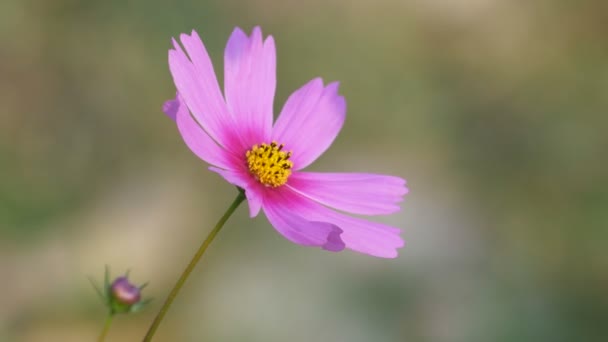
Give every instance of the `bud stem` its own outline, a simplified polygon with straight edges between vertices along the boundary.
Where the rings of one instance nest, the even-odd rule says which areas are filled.
[[[216,225],[203,242],[177,281],[164,303],[148,330],[143,342],[147,342],[151,341],[157,329],[175,298],[184,284],[188,277],[211,243],[229,218],[245,198],[244,192],[239,189],[239,193],[234,201],[220,219]]]
[[[109,331],[114,315],[111,311],[106,318],[104,325],[104,327],[98,339],[98,342],[103,342],[105,339]]]

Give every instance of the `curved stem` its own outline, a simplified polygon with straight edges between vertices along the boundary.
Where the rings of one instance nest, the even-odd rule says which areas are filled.
[[[190,274],[203,255],[207,248],[211,243],[229,218],[236,209],[245,198],[244,192],[240,190],[235,200],[220,219],[216,225],[203,242],[177,281],[164,303],[147,332],[147,333],[143,341],[147,342],[151,340],[169,308],[182,287]]]
[[[98,339],[98,342],[103,342],[105,339],[109,331],[114,315],[114,314],[110,312],[106,318],[104,325],[104,327]]]

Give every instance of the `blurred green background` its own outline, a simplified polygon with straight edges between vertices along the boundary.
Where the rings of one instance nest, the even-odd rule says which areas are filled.
[[[235,25],[249,32],[255,24],[276,38],[278,58],[278,84],[275,105],[277,113],[289,94],[315,76],[339,81],[348,103],[347,123],[333,146],[311,169],[389,173],[407,178],[411,190],[399,214],[377,219],[403,228],[406,244],[397,260],[381,260],[349,252],[336,254],[300,247],[280,237],[262,215],[252,221],[241,207],[201,262],[160,328],[156,341],[458,341],[608,341],[608,179],[606,153],[608,146],[608,2],[552,0],[276,1],[148,1],[2,0],[0,8],[0,341],[93,341],[100,331],[105,313],[86,277],[102,278],[104,263],[117,274],[131,267],[135,282],[152,281],[144,293],[157,299],[143,314],[116,319],[108,341],[139,341],[179,273],[211,227],[236,194],[234,188],[212,173],[185,147],[173,123],[161,113],[161,104],[175,92],[166,61],[171,37],[195,29],[201,34],[218,70],[222,70],[223,47]]]

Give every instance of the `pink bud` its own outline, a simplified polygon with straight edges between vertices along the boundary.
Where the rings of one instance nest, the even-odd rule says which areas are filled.
[[[119,277],[112,283],[111,288],[112,297],[118,302],[122,304],[129,305],[135,304],[140,301],[141,298],[140,289],[129,282],[127,278],[123,276],[124,277]]]

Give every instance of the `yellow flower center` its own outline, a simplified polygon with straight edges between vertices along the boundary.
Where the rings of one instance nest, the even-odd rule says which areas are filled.
[[[254,145],[251,149],[246,152],[247,162],[250,173],[261,183],[268,187],[278,187],[286,183],[290,175],[293,164],[289,159],[292,153],[282,151],[284,144],[279,145],[274,141],[270,144],[263,143],[259,145]]]

